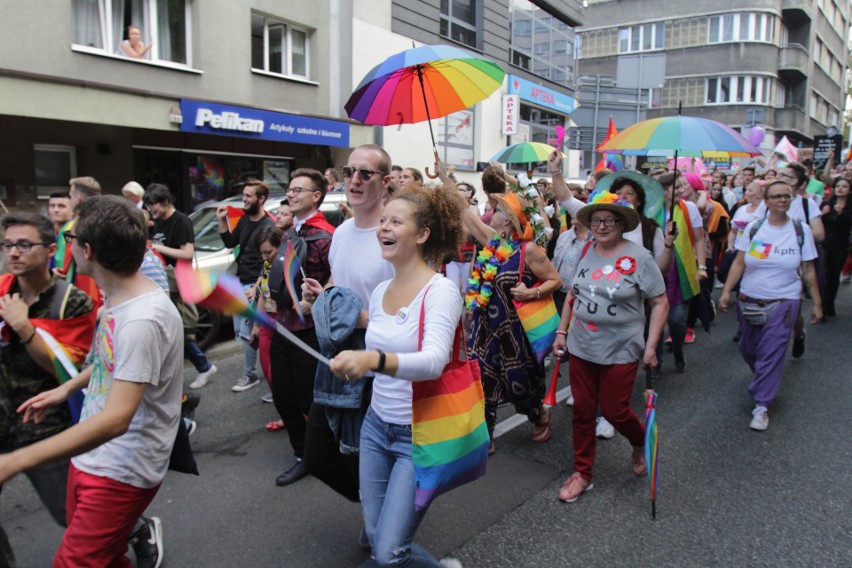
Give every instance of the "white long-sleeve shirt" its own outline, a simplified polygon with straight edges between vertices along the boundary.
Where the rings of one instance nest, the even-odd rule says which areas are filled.
[[[462,299],[457,287],[442,275],[436,274],[407,307],[403,307],[395,314],[387,314],[381,305],[390,280],[383,282],[376,287],[370,299],[369,322],[366,334],[366,348],[397,354],[399,360],[396,378],[375,372],[371,407],[384,422],[396,424],[412,424],[412,390],[411,381],[432,380],[439,377],[450,358],[455,331],[462,313]],[[425,293],[425,316],[422,349],[417,351],[420,312]]]

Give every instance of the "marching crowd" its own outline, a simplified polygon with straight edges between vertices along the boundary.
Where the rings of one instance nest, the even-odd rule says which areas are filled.
[[[231,389],[241,393],[259,384],[258,359],[280,419],[267,424],[269,431],[286,430],[295,460],[274,482],[285,487],[311,474],[350,501],[362,503],[364,525],[356,542],[371,555],[365,566],[462,566],[456,558],[437,559],[412,541],[428,507],[415,507],[416,476],[412,456],[412,384],[439,378],[450,363],[457,328],[462,330],[467,358],[480,368],[489,456],[498,450],[492,439],[499,407],[509,405],[529,419],[533,443],[547,443],[552,433],[544,369],[558,358],[568,364],[572,411],[573,471],[557,495],[570,504],[592,488],[596,440],[620,433],[631,442],[630,469],[637,476],[645,475],[644,424],[630,406],[635,378],[642,368],[658,379],[669,351],[676,372],[688,369],[684,345],[698,341],[694,329],[715,319],[714,288],[722,288],[718,309],[737,308],[739,349],[754,375],[748,391],[755,404],[749,427],[766,431],[770,407],[778,395],[788,346],[798,358],[806,351],[802,298],[811,298],[811,324],[834,316],[837,291],[852,273],[847,257],[852,221],[852,164],[846,164],[835,179],[832,160],[821,173],[795,161],[759,172],[748,166],[735,173],[597,172],[586,187],[567,185],[558,150],[548,160],[551,180],[516,178],[494,163],[481,174],[485,213],[474,202],[475,188],[436,162],[440,183],[426,183],[418,169],[397,167],[380,145],[356,147],[341,170],[293,170],[286,196],[274,219],[263,209],[270,189],[259,179],[242,186],[243,214],[233,226],[226,205],[217,209],[219,235],[236,256],[236,273],[248,301],[273,318],[306,346],[331,360],[327,367],[296,343],[244,316],[234,316],[234,331],[242,349],[243,371]],[[175,264],[194,258],[194,237],[189,217],[176,209],[168,187],[129,182],[120,196],[102,196],[97,180],[72,178],[69,193],[50,196],[48,215],[10,213],[1,220],[7,274],[0,277],[0,400],[3,408],[0,483],[24,472],[57,523],[67,527],[53,566],[130,566],[126,546],[133,545],[137,566],[161,566],[162,523],[143,514],[174,462],[175,440],[193,433],[198,394],[218,371],[194,342],[198,310],[182,300],[176,285]],[[335,228],[319,209],[328,191],[346,191],[348,219]],[[282,255],[289,245],[302,268],[294,287],[284,285]],[[0,526],[0,565],[14,566],[13,550]],[[183,391],[183,358],[190,361],[198,373]],[[530,308],[550,317],[528,317]]]

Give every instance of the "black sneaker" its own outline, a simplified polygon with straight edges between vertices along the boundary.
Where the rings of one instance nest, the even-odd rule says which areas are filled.
[[[800,358],[804,354],[805,350],[805,332],[803,331],[801,336],[794,337],[793,343],[792,354],[793,358]]]
[[[684,352],[674,352],[674,358],[675,366],[678,372],[683,373],[686,368],[686,360]]]
[[[131,537],[130,543],[132,546],[137,559],[136,568],[158,568],[162,565],[163,555],[162,524],[160,519],[155,516],[150,518],[140,517],[144,524],[136,530]]]

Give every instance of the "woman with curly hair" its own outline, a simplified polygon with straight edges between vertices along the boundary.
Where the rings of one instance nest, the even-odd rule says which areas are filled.
[[[455,559],[437,560],[424,549],[411,542],[427,510],[415,511],[415,477],[412,459],[412,381],[437,380],[450,358],[455,332],[462,316],[462,301],[456,286],[432,268],[458,249],[463,237],[461,215],[464,205],[454,186],[428,190],[417,184],[406,186],[391,198],[384,209],[377,232],[383,256],[395,269],[395,278],[378,284],[371,297],[365,351],[343,351],[330,361],[334,376],[356,381],[372,370],[374,374],[372,400],[361,429],[360,452],[360,494],[367,538],[378,566],[461,566]],[[422,348],[418,346],[422,322]],[[425,315],[420,322],[421,306]]]
[[[486,400],[486,420],[492,440],[498,404],[512,403],[518,413],[525,414],[534,426],[532,437],[533,442],[546,442],[551,437],[550,412],[542,406],[542,398],[546,390],[543,365],[537,358],[523,329],[513,301],[527,301],[551,295],[561,289],[562,280],[542,248],[535,243],[531,218],[535,209],[518,193],[510,191],[504,194],[492,193],[490,197],[496,204],[489,226],[481,221],[476,208],[466,210],[463,219],[469,231],[484,247],[476,259],[465,298],[466,307],[472,311],[472,328],[468,346],[469,356],[479,361]],[[488,453],[494,453],[493,441]]]

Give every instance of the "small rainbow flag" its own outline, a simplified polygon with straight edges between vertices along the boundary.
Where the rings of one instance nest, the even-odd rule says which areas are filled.
[[[77,376],[79,372],[71,357],[64,347],[47,331],[39,327],[34,328],[44,342],[49,356],[54,367],[55,374],[61,385]],[[81,391],[77,391],[68,398],[67,402],[74,423],[78,423],[81,415],[85,394]]]
[[[245,214],[245,210],[243,209],[231,206],[227,206],[227,219],[229,231],[232,232],[235,230],[237,225],[239,221]]]
[[[286,286],[292,300],[294,309],[298,314],[301,322],[305,322],[305,317],[299,302],[299,296],[296,292],[296,285],[295,287],[296,278],[302,269],[298,256],[291,242],[288,239],[284,256],[284,266],[283,275]]]

